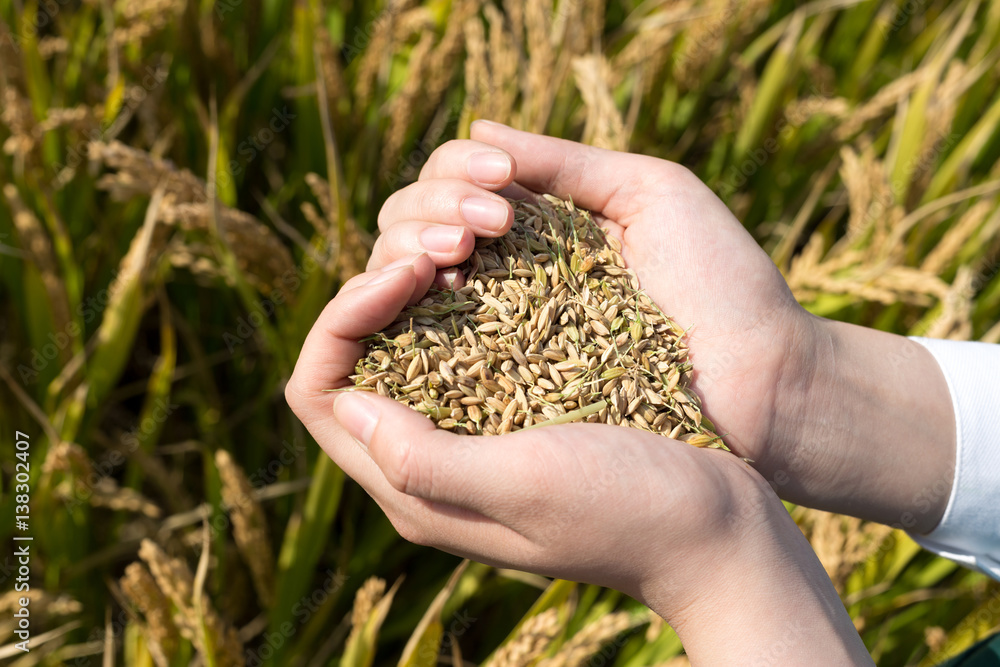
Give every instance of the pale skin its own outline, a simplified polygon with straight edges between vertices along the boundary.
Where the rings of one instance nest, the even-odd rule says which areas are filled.
[[[674,163],[521,132],[494,123],[476,122],[470,140],[449,142],[433,153],[417,181],[389,198],[379,216],[380,235],[367,272],[347,282],[310,332],[286,391],[288,402],[324,450],[379,503],[403,538],[487,563],[618,588],[648,605],[676,628],[693,664],[872,664],[868,654],[819,562],[774,493],[789,501],[928,533],[940,520],[947,503],[955,461],[955,427],[948,387],[934,359],[922,346],[899,336],[816,318],[798,305],[777,268],[720,200],[690,172]],[[571,197],[623,243],[623,255],[659,308],[688,328],[695,389],[733,453],[698,449],[641,431],[594,424],[555,426],[498,437],[459,436],[436,429],[426,418],[381,396],[323,391],[344,387],[364,349],[358,340],[390,323],[406,303],[420,299],[432,283],[461,282],[453,267],[470,255],[476,236],[496,236],[508,230],[514,214],[499,192],[525,194],[523,189]]]

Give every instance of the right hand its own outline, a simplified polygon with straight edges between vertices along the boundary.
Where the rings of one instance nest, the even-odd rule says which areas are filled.
[[[814,319],[799,306],[775,265],[720,200],[698,178],[680,165],[650,157],[610,151],[519,131],[494,123],[474,122],[471,140],[448,142],[433,153],[415,183],[395,193],[386,202],[378,219],[381,232],[368,269],[374,269],[415,252],[426,251],[439,268],[438,283],[463,279],[448,269],[470,256],[476,236],[497,236],[509,230],[514,215],[508,203],[492,191],[518,195],[517,186],[566,198],[591,211],[606,230],[622,242],[625,261],[638,275],[641,286],[666,314],[689,331],[688,340],[695,371],[692,388],[702,397],[704,410],[733,451],[754,461],[764,474],[787,455],[776,429],[780,427],[778,387],[793,387],[809,377],[795,352],[811,345]]]
[[[776,266],[716,195],[685,167],[652,157],[610,151],[520,131],[491,122],[475,122],[471,140],[448,142],[431,155],[417,182],[390,196],[379,215],[380,236],[369,267],[374,269],[405,255],[426,250],[438,269],[437,282],[461,280],[452,267],[471,255],[475,236],[498,236],[508,230],[514,218],[510,207],[496,191],[521,198],[527,190],[562,196],[591,211],[606,230],[622,242],[625,261],[638,275],[642,287],[667,315],[686,329],[694,371],[692,388],[701,396],[704,411],[732,451],[749,459],[784,499],[825,510],[846,513],[925,533],[935,527],[947,504],[955,459],[955,422],[947,383],[928,350],[904,337],[813,317],[798,304]]]

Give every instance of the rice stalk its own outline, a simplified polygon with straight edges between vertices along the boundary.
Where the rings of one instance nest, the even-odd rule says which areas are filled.
[[[186,563],[179,559],[171,558],[153,541],[145,538],[140,545],[139,556],[146,564],[158,587],[174,607],[173,620],[182,636],[194,645],[203,659],[220,667],[239,666],[244,664],[243,647],[235,629],[228,625],[214,610],[210,602],[203,598],[197,603],[196,596],[195,579]]]
[[[561,629],[558,609],[553,607],[533,616],[523,623],[517,633],[500,648],[493,657],[484,667],[526,667],[541,657],[551,645]]]
[[[133,563],[126,567],[124,576],[119,580],[122,590],[129,600],[142,614],[144,619],[143,632],[147,642],[147,647],[159,666],[169,664],[178,651],[180,639],[180,634],[172,618],[170,603],[146,568],[141,563]]]
[[[253,489],[243,470],[235,462],[227,451],[219,449],[214,456],[222,484],[222,496],[233,525],[233,534],[238,550],[250,570],[254,587],[264,608],[272,606],[274,601],[275,569],[273,551],[264,510],[254,496]]]

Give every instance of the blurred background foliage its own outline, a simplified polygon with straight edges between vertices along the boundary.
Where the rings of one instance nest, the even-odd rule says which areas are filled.
[[[587,2],[580,0],[395,0],[373,3],[300,0],[0,0],[0,458],[3,468],[0,542],[14,544],[14,431],[30,433],[33,651],[13,650],[14,571],[9,558],[0,569],[0,659],[13,664],[257,665],[490,664],[621,665],[685,664],[674,632],[638,604],[612,591],[487,568],[402,542],[377,507],[323,455],[285,405],[281,394],[309,326],[343,281],[364,267],[381,202],[412,179],[435,146],[467,133],[476,118],[681,162],[709,183],[771,255],[804,305],[817,314],[904,334],[1000,341],[1000,87],[1000,2],[973,0],[707,0]],[[881,665],[934,664],[1000,625],[1000,586],[921,550],[899,530],[790,507],[824,563],[872,654]]]

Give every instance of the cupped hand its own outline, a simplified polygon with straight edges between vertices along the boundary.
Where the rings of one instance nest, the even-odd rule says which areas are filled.
[[[389,324],[415,292],[426,288],[434,269],[426,254],[352,278],[326,308],[310,332],[286,391],[287,400],[326,453],[375,499],[404,538],[488,563],[611,586],[641,598],[645,582],[670,574],[671,580],[681,581],[685,561],[703,566],[702,554],[727,552],[726,542],[734,543],[739,526],[730,520],[737,500],[758,484],[744,462],[723,451],[699,449],[643,431],[603,425],[572,425],[541,427],[500,437],[460,436],[437,428],[426,416],[373,393],[328,391],[352,386],[349,377],[365,348],[357,340]]]
[[[376,500],[403,538],[493,565],[614,587],[649,605],[678,631],[689,655],[700,664],[729,664],[753,655],[767,661],[774,646],[787,644],[790,630],[796,631],[792,653],[805,664],[865,664],[864,648],[815,555],[765,481],[742,460],[722,450],[699,449],[641,430],[596,424],[545,426],[501,436],[460,436],[437,428],[424,416],[385,397],[370,393],[328,390],[349,388],[354,366],[364,352],[363,337],[390,324],[405,304],[425,291],[435,275],[435,265],[426,254],[414,254],[350,280],[326,308],[307,337],[285,397],[325,452]]]
[[[577,205],[591,210],[601,225],[622,242],[625,261],[638,274],[641,285],[662,310],[687,330],[691,358],[694,365],[693,388],[701,396],[705,412],[734,451],[755,461],[755,466],[766,476],[794,457],[795,440],[787,437],[781,400],[788,392],[803,391],[811,376],[810,359],[815,337],[814,320],[797,303],[775,265],[714,193],[684,167],[661,159],[599,149],[568,141],[521,132],[492,122],[475,122],[471,140],[448,142],[431,155],[417,182],[390,196],[378,217],[381,231],[369,268],[377,268],[413,252],[425,251],[439,269],[435,281],[445,284],[463,280],[451,268],[471,255],[475,236],[496,236],[508,231],[514,217],[511,208],[497,192],[522,197],[525,189],[572,199]]]

